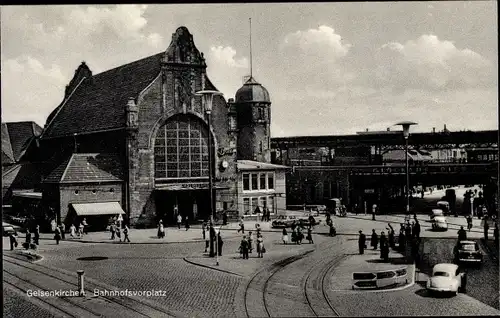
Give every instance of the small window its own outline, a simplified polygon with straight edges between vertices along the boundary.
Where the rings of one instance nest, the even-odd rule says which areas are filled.
[[[79,190],[74,190],[74,194],[77,195],[79,194]]]
[[[243,204],[244,210],[244,214],[247,215],[251,214],[250,198],[243,198]]]
[[[94,189],[93,191],[92,189],[92,194],[96,194],[97,191]]]
[[[114,192],[114,188],[112,188],[109,190],[112,194]]]
[[[259,188],[261,190],[265,190],[266,188],[266,175],[267,174],[263,173],[261,174],[260,175],[260,179],[259,177],[260,181]]]
[[[268,189],[274,189],[274,173],[269,173],[268,176]]]
[[[254,173],[250,176],[252,176],[252,188],[250,189],[254,190],[258,190],[258,175],[255,173]]]
[[[250,190],[250,178],[249,174],[243,174],[243,190],[248,191]]]

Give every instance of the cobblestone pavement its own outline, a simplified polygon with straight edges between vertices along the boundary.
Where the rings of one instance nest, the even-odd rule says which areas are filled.
[[[4,282],[3,287],[3,317],[8,318],[36,317],[43,318],[64,317],[57,315],[56,311],[52,310],[38,300],[28,298],[26,294],[16,289],[17,288]]]

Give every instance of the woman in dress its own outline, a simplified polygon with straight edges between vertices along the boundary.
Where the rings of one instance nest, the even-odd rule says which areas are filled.
[[[165,236],[165,231],[162,220],[160,220],[158,228],[158,237],[160,238],[164,238]]]
[[[286,245],[288,242],[288,236],[286,228],[283,228],[282,237],[283,243]]]
[[[261,258],[263,257],[264,249],[263,240],[262,235],[258,235],[257,240],[257,249],[258,257]]]
[[[70,227],[70,235],[73,239],[76,235],[76,227],[73,223]]]

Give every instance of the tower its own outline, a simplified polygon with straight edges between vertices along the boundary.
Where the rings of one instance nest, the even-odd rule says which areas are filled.
[[[271,116],[270,107],[271,103],[268,90],[253,78],[252,67],[251,32],[251,19],[250,22],[250,76],[236,93],[234,102],[236,111],[238,134],[237,159],[242,160],[253,160],[261,162],[271,162],[270,135],[270,128]]]

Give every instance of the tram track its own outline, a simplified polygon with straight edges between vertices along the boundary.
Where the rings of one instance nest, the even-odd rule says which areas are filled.
[[[31,280],[26,279],[16,273],[16,269],[22,269],[23,274],[27,272],[34,272],[38,279],[48,279],[53,283],[64,285],[65,290],[69,290],[67,285],[75,287],[73,290],[77,291],[78,285],[75,281],[75,277],[66,273],[60,271],[56,272],[58,276],[50,274],[36,267],[46,268],[44,266],[40,266],[22,261],[15,257],[4,255],[3,259],[4,263],[4,282],[10,285],[14,285],[20,291],[27,293],[29,289],[43,291],[47,290],[47,286],[44,286]],[[102,317],[103,313],[92,309],[90,303],[82,301],[85,298],[75,297],[54,297],[57,299],[44,297],[34,297],[45,303],[71,317]],[[133,313],[130,317],[136,317],[140,316],[145,317],[173,317],[173,315],[157,307],[146,304],[130,297],[117,297],[101,295],[99,297],[107,303],[106,306],[114,304],[120,308],[125,309],[124,313],[128,311]],[[64,276],[71,278],[70,280],[59,277]],[[85,291],[91,293],[91,290],[87,287]],[[71,314],[71,311],[79,313],[77,315]],[[94,284],[86,283],[86,287]],[[142,310],[135,309],[142,306]],[[135,303],[136,307],[130,304]]]

